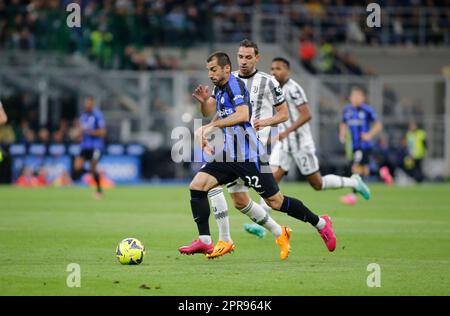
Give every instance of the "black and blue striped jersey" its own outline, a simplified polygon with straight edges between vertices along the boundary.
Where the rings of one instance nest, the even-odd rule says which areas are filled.
[[[257,136],[256,132],[250,123],[252,110],[249,93],[243,81],[231,74],[227,83],[221,87],[215,86],[213,96],[216,101],[216,109],[218,119],[223,119],[231,115],[236,112],[236,108],[246,104],[249,108],[249,120],[240,124],[228,127],[222,129],[224,134],[224,153],[226,161],[251,161],[258,162],[260,155],[264,155],[265,151]]]

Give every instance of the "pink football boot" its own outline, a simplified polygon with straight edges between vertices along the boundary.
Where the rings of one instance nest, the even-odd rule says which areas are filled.
[[[393,183],[393,178],[391,174],[390,173],[389,169],[385,166],[381,168],[380,169],[379,171],[381,179],[385,182],[386,185],[392,185]]]
[[[190,246],[183,246],[179,248],[179,252],[182,254],[192,255],[196,253],[210,254],[212,253],[214,249],[214,245],[213,243],[209,244],[210,245],[204,243],[199,240],[193,240]]]
[[[332,225],[332,223],[330,217],[325,215],[326,216],[320,216],[321,218],[325,220],[326,224],[324,228],[318,231],[320,235],[324,241],[329,251],[332,252],[335,250],[336,246],[336,237],[333,230]]]
[[[342,203],[349,205],[355,205],[357,201],[355,194],[349,194],[342,196],[340,199]]]

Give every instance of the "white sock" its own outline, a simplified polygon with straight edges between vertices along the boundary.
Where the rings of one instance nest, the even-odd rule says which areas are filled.
[[[351,188],[355,189],[357,186],[357,180],[355,179],[350,178],[346,177],[341,177],[336,175],[330,174],[331,175],[326,175],[322,177],[322,190],[333,189],[347,188]]]
[[[262,226],[268,230],[277,238],[281,236],[282,230],[281,226],[273,220],[267,212],[258,204],[252,201],[248,205],[240,211],[245,214],[253,220],[256,223]]]
[[[212,239],[210,235],[200,235],[199,238],[200,241],[205,244],[209,244],[208,245],[212,243]]]
[[[273,209],[269,206],[267,204],[264,199],[264,197],[263,199],[261,196],[259,205],[268,213]]]
[[[319,217],[319,221],[317,225],[316,224],[316,228],[319,230],[322,230],[325,226],[326,225],[326,221],[321,217]]]
[[[211,206],[213,210],[215,219],[218,226],[219,232],[219,240],[227,242],[231,241],[229,222],[227,202],[226,201],[222,188],[213,188],[208,193],[208,197],[210,198]]]

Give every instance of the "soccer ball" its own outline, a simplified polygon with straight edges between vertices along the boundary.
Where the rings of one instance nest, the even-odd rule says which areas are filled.
[[[145,249],[144,244],[135,238],[126,238],[120,242],[116,249],[116,256],[120,263],[124,265],[136,265],[142,263],[145,253]]]

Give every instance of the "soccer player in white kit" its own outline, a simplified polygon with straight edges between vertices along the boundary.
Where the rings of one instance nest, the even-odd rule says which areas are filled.
[[[312,118],[306,95],[301,86],[290,77],[290,64],[287,59],[280,57],[275,57],[272,62],[271,73],[276,79],[281,87],[289,109],[289,120],[279,124],[279,130],[278,141],[274,141],[274,146],[270,158],[270,164],[273,169],[274,177],[278,183],[289,170],[293,161],[302,174],[316,191],[335,189],[350,188],[359,193],[367,200],[370,198],[370,191],[359,175],[355,174],[350,178],[338,176],[333,174],[322,176],[319,169],[319,162],[316,154],[316,150],[309,123]],[[256,224],[246,224],[247,231],[260,237],[264,236],[265,232],[263,228]],[[261,199],[261,204],[267,212],[271,210]]]
[[[278,57],[273,60],[271,72],[280,84],[289,108],[289,120],[280,124],[279,129],[278,141],[274,146],[271,157],[270,163],[274,168],[274,176],[278,183],[289,170],[292,163],[294,161],[301,173],[308,181],[313,188],[318,191],[332,189],[351,188],[362,195],[366,199],[370,199],[370,190],[358,175],[354,174],[351,178],[338,176],[333,174],[322,176],[319,170],[319,162],[315,153],[316,150],[309,123],[312,118],[305,92],[299,84],[290,78],[290,62],[284,58]]]

